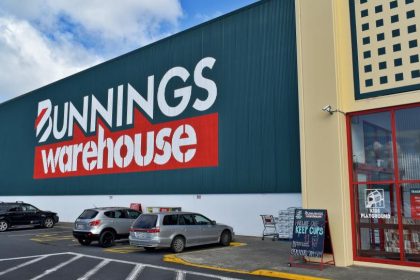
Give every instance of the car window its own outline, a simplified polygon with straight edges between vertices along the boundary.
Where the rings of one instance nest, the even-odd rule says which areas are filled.
[[[185,215],[181,215],[179,220],[179,224],[182,225],[194,225],[195,223],[193,215],[189,214]]]
[[[90,209],[86,210],[84,210],[84,212],[77,218],[82,219],[91,219],[95,218],[98,213],[98,211]]]
[[[107,211],[103,213],[105,214],[104,215],[109,218],[115,218],[115,212],[113,211]]]
[[[194,217],[196,224],[203,225],[207,225],[211,224],[211,221],[205,217],[201,215],[196,214],[195,216],[194,214]]]
[[[25,205],[26,209],[26,211],[36,211],[39,210],[35,207],[31,205]]]
[[[163,221],[163,225],[177,225],[178,221],[178,215],[166,215],[165,217],[164,215]]]
[[[14,207],[9,210],[11,212],[21,212],[22,211],[22,207]]]
[[[127,214],[127,217],[130,219],[134,219],[138,218],[138,217],[141,213],[135,210],[129,209],[126,210]]]
[[[124,218],[128,217],[126,216],[126,212],[122,210],[116,210],[115,213],[115,218],[119,219]]]
[[[133,228],[141,228],[148,229],[152,228],[156,226],[157,218],[158,217],[157,215],[147,214],[143,214],[139,216],[139,217],[133,224]]]

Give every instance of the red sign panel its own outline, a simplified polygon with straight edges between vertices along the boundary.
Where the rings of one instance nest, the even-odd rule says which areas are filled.
[[[410,192],[411,213],[412,220],[413,219],[420,219],[420,189],[411,189]]]
[[[96,135],[87,137],[77,125],[73,125],[74,133],[72,140],[35,147],[34,179],[104,174],[164,170],[186,168],[218,166],[218,114],[216,113],[152,125],[139,111],[135,110],[133,128],[112,132],[107,127],[100,119],[97,124]]]

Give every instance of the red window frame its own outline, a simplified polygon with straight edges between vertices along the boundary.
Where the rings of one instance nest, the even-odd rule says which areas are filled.
[[[399,167],[397,150],[396,131],[395,112],[398,110],[420,107],[420,103],[414,103],[412,104],[388,107],[383,108],[359,111],[346,114],[347,141],[348,149],[349,186],[351,205],[351,216],[352,238],[353,259],[357,261],[407,266],[414,267],[420,267],[420,262],[405,261],[405,257],[402,216],[401,193],[401,186],[407,183],[416,184],[420,184],[420,180],[400,180],[398,171]],[[393,184],[396,189],[397,201],[397,209],[399,240],[400,256],[400,260],[382,259],[381,258],[357,256],[357,236],[359,233],[356,223],[355,202],[354,188],[364,184]],[[394,178],[393,180],[389,180],[377,182],[372,181],[360,182],[354,180],[353,163],[353,157],[351,127],[351,118],[355,116],[377,113],[381,113],[382,112],[389,112],[391,115],[392,142],[393,146]]]

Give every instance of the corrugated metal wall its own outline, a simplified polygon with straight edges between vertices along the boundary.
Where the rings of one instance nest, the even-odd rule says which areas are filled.
[[[287,193],[300,192],[300,170],[297,75],[294,0],[266,0],[255,4],[160,41],[30,93],[24,96],[0,105],[0,195],[63,195],[86,194],[140,194]],[[80,108],[83,103],[83,96],[93,94],[102,102],[106,104],[107,90],[113,87],[115,92],[118,85],[129,83],[140,92],[147,92],[147,76],[154,75],[157,84],[167,70],[175,66],[182,66],[191,71],[202,57],[212,57],[217,59],[213,69],[204,73],[217,84],[218,92],[216,103],[206,113],[217,112],[219,117],[218,138],[219,143],[218,166],[214,167],[145,172],[34,180],[34,151],[37,144],[34,127],[37,111],[38,102],[48,98],[62,107],[63,102],[70,101]],[[153,123],[168,121],[155,104],[155,116]],[[201,112],[188,109],[176,119],[199,116]],[[184,85],[175,82],[166,90],[171,90]],[[200,88],[194,87],[193,95],[200,96]]]

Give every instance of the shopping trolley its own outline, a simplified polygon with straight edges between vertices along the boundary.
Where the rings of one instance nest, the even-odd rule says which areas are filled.
[[[264,229],[262,235],[262,239],[263,241],[266,236],[272,236],[272,240],[275,241],[273,240],[279,239],[279,234],[277,230],[277,224],[273,216],[274,215],[260,215],[262,219],[264,227]]]

